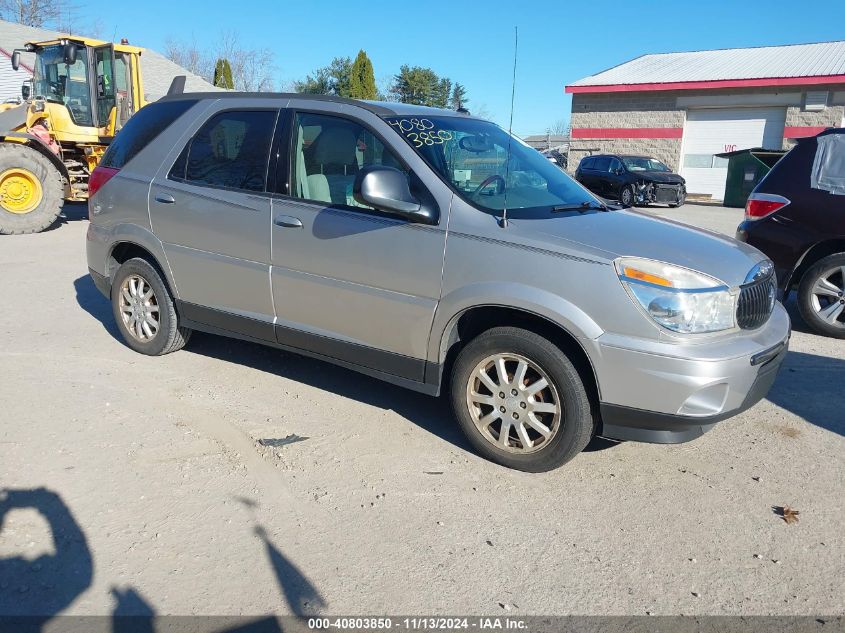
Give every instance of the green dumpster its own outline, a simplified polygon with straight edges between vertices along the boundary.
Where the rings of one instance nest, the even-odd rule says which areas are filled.
[[[728,160],[726,186],[723,205],[730,207],[744,207],[750,193],[781,157],[785,154],[787,150],[768,150],[760,148],[755,148],[717,154],[715,156]]]

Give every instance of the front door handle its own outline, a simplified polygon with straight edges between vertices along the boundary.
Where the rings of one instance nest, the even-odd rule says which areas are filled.
[[[275,218],[274,224],[281,227],[294,228],[301,228],[303,227],[302,223],[300,219],[292,216],[280,215]]]
[[[158,202],[166,204],[171,204],[175,202],[175,198],[172,195],[164,193],[157,193],[154,199]]]

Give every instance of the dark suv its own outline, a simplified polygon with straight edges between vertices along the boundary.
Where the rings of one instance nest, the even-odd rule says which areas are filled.
[[[799,309],[806,323],[818,333],[845,339],[845,129],[831,129],[813,137],[801,139],[796,147],[782,158],[753,191],[746,204],[746,220],[738,227],[737,238],[759,248],[774,262],[780,290],[785,302],[791,290],[797,288]]]
[[[655,158],[625,155],[596,155],[582,158],[575,175],[576,179],[593,192],[609,199],[619,200],[623,206],[644,205],[651,203],[665,203],[672,207],[679,207],[685,202],[686,196],[685,180],[679,175],[674,173],[664,164]]]

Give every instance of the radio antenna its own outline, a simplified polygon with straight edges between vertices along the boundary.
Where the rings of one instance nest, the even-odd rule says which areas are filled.
[[[515,90],[517,66],[518,38],[518,27],[514,26],[514,59],[512,85],[511,107],[508,134],[508,142],[506,162],[505,180],[503,210],[502,216],[499,221],[499,227],[504,228],[508,227],[507,212],[508,183],[511,156],[512,132],[515,95]]]

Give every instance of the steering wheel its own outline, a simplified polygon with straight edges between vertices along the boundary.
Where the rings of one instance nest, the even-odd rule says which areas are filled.
[[[494,174],[485,179],[472,193],[471,196],[474,197],[478,195],[481,191],[494,182],[497,182],[496,194],[500,195],[504,192],[506,185],[504,178],[498,174]]]

